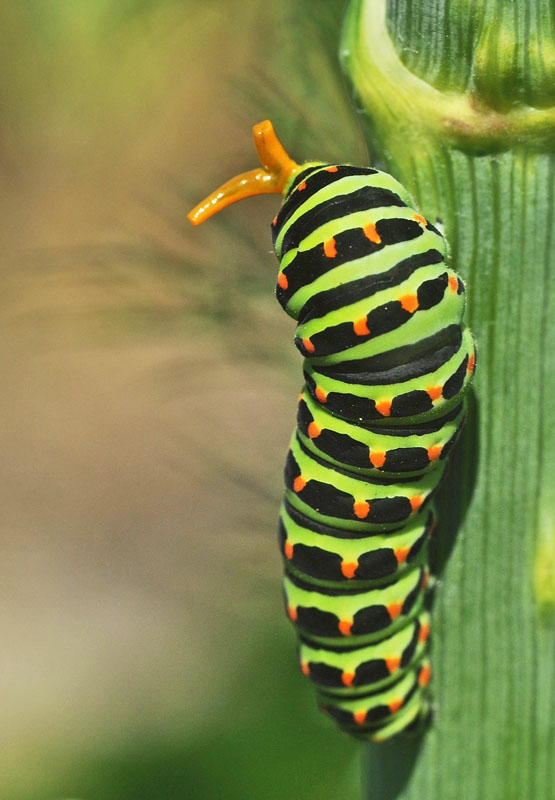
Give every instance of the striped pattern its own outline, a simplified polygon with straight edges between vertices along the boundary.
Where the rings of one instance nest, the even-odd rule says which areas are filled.
[[[472,336],[463,324],[464,284],[445,263],[446,245],[439,231],[412,208],[409,194],[390,176],[375,170],[348,166],[311,164],[295,176],[271,229],[280,266],[276,297],[298,324],[294,342],[304,357],[305,386],[299,399],[298,416],[285,467],[286,492],[280,515],[279,540],[285,563],[284,593],[287,613],[299,632],[300,670],[316,684],[321,707],[347,731],[378,742],[421,724],[428,715],[430,666],[427,656],[430,622],[427,608],[428,542],[436,521],[431,502],[465,417],[464,391],[473,373],[475,356]]]

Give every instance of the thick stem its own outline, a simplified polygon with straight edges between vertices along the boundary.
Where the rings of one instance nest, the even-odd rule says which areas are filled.
[[[343,46],[347,67],[370,123],[370,150],[374,158],[408,186],[425,215],[441,218],[451,247],[451,263],[466,279],[468,296],[467,319],[478,341],[478,365],[469,422],[440,498],[440,565],[444,566],[434,611],[433,642],[435,722],[424,740],[412,746],[394,742],[385,750],[367,747],[365,798],[427,800],[541,800],[554,797],[555,645],[553,567],[555,556],[555,289],[555,159],[552,153],[555,127],[552,108],[535,109],[532,103],[549,96],[540,79],[553,47],[552,27],[545,28],[543,41],[526,56],[525,30],[550,14],[550,3],[513,2],[510,19],[504,2],[485,2],[473,18],[467,0],[418,4],[397,0],[390,4],[390,29],[398,47],[401,39],[420,76],[407,72],[383,26],[385,6],[380,0],[358,0],[351,5]],[[449,37],[454,29],[446,54],[431,47],[436,36]],[[509,50],[512,41],[514,67],[511,73],[504,60]],[[482,62],[493,73],[480,80]],[[428,69],[434,86],[425,83]],[[425,23],[432,33],[422,36]]]

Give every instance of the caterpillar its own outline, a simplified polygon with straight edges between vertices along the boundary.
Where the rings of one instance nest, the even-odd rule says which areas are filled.
[[[465,393],[474,372],[475,352],[472,334],[463,323],[465,285],[446,263],[447,247],[441,232],[415,209],[408,193],[395,178],[374,168],[314,162],[298,165],[287,155],[268,120],[253,127],[254,141],[263,167],[236,177],[211,194],[187,216],[196,225],[237,199],[267,192],[283,193],[283,204],[270,226],[279,267],[276,291],[278,302],[297,323],[294,342],[304,358],[304,385],[299,397],[297,421],[285,465],[285,493],[279,517],[279,544],[284,561],[284,592],[287,614],[297,630],[300,669],[316,686],[320,706],[347,732],[377,742],[422,726],[430,715],[429,607],[426,588],[430,574],[428,546],[436,518],[432,500],[465,419]]]

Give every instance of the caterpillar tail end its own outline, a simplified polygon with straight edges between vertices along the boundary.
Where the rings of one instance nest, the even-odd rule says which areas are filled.
[[[375,744],[380,744],[390,741],[393,737],[398,736],[404,737],[408,739],[415,739],[423,735],[431,725],[433,717],[433,709],[430,699],[427,697],[421,700],[420,706],[417,711],[411,710],[405,715],[393,720],[378,731],[373,733],[368,734],[362,738]]]
[[[268,193],[283,193],[292,176],[302,168],[289,157],[276,135],[272,124],[268,119],[253,126],[253,134],[255,145],[262,167],[242,173],[226,182],[203,200],[188,213],[187,217],[194,226],[199,225],[227,206],[248,197]]]

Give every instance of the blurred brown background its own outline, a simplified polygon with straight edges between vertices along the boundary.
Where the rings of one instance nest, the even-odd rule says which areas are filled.
[[[268,227],[280,200],[268,196],[234,206],[199,230],[189,227],[184,214],[206,193],[237,172],[257,166],[250,130],[253,123],[270,117],[294,157],[361,161],[367,157],[334,56],[342,3],[181,0],[1,0],[0,11],[1,60],[0,191],[3,239],[0,318],[2,483],[0,796],[3,800],[235,798],[357,797],[357,748],[316,713],[313,695],[295,667],[294,636],[282,614],[279,557],[274,537],[284,454],[294,422],[301,363],[291,343],[293,326],[273,298],[276,269]]]

